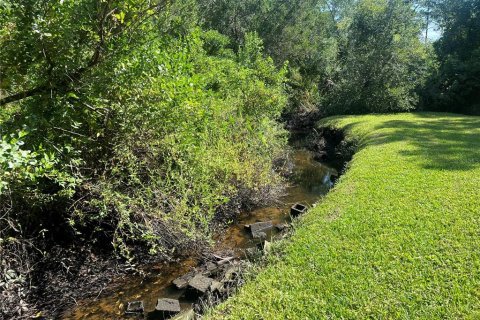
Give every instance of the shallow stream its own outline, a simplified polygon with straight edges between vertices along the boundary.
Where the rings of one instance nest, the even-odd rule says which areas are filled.
[[[237,222],[229,227],[215,238],[216,242],[215,248],[219,251],[226,250],[232,251],[234,256],[241,258],[245,256],[246,249],[254,247],[258,244],[260,240],[254,240],[244,226],[257,222],[272,221],[273,225],[284,224],[290,222],[290,207],[296,203],[301,203],[310,207],[326,194],[332,185],[329,177],[338,175],[337,170],[314,160],[312,153],[300,147],[292,153],[293,161],[293,173],[289,179],[290,185],[287,189],[285,195],[279,201],[277,206],[266,207],[242,213]],[[109,290],[110,294],[104,295],[100,293],[98,298],[86,301],[79,301],[74,309],[65,314],[64,319],[125,319],[125,305],[130,301],[143,300],[146,313],[154,311],[158,298],[164,298],[179,299],[183,310],[190,308],[195,301],[190,298],[184,296],[184,290],[179,290],[172,284],[173,280],[187,273],[196,267],[199,262],[195,258],[190,258],[176,263],[151,265],[145,268],[147,276],[132,276],[126,279],[118,279],[113,282],[115,290]],[[267,240],[273,239],[278,231],[274,228],[267,233]],[[150,313],[147,319],[157,319],[154,314]]]

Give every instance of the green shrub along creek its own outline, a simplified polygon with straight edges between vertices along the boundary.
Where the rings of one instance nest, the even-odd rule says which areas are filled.
[[[267,206],[298,189],[288,189],[291,154],[288,142],[296,131],[307,132],[316,158],[352,151],[352,145],[339,142],[335,131],[320,131],[317,122],[334,115],[439,111],[469,114],[479,114],[480,0],[242,0],[54,0],[0,0],[0,319],[58,318],[79,301],[108,294],[112,280],[144,272],[144,265],[169,264],[213,250],[220,236],[233,239],[245,231],[230,226],[244,221],[243,213]],[[304,179],[318,177],[314,169]]]
[[[224,204],[242,188],[259,189],[275,182],[276,176],[271,173],[271,163],[281,152],[286,142],[285,133],[274,120],[280,113],[285,100],[281,85],[283,78],[282,72],[276,71],[272,61],[262,56],[260,42],[253,35],[237,55],[227,50],[218,56],[209,56],[203,47],[212,42],[221,43],[227,39],[215,32],[203,34],[197,29],[179,38],[164,37],[135,48],[135,55],[120,60],[107,79],[102,80],[108,92],[92,92],[102,88],[88,86],[57,101],[44,105],[32,100],[19,107],[22,129],[3,140],[6,164],[3,173],[12,198],[12,210],[22,227],[34,231],[38,228],[48,228],[45,212],[52,210],[65,215],[73,231],[77,226],[97,226],[100,221],[110,221],[115,249],[127,256],[129,248],[126,239],[144,241],[152,253],[175,248],[182,243],[169,243],[158,233],[168,227],[193,237],[205,232],[218,206]],[[108,106],[102,106],[103,94],[108,96]],[[50,116],[39,123],[37,114]],[[6,126],[17,126],[16,118]],[[32,207],[44,213],[31,212]],[[35,151],[29,151],[26,146],[32,146]],[[99,99],[95,103],[87,99]]]

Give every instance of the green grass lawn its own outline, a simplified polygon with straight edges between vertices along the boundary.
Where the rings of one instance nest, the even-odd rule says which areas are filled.
[[[412,114],[355,116],[329,118],[321,122],[319,126],[329,125],[345,129],[348,138],[359,141],[358,149],[346,172],[335,187],[318,206],[303,217],[291,239],[277,245],[277,254],[272,255],[268,264],[233,297],[212,312],[210,319],[366,319],[480,319],[480,118],[448,114],[420,113]]]

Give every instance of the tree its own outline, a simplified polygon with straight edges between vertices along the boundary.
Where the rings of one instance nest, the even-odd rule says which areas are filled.
[[[418,100],[415,88],[421,84],[425,76],[426,49],[419,39],[422,28],[429,19],[430,13],[425,13],[426,20],[421,20],[421,12],[414,6],[419,4],[396,0],[306,0],[284,1],[280,0],[249,2],[242,2],[225,0],[212,2],[205,0],[203,15],[207,26],[229,35],[236,39],[242,39],[245,30],[256,31],[264,41],[266,50],[275,60],[278,65],[289,61],[290,75],[289,83],[290,101],[286,117],[294,117],[299,114],[310,114],[317,117],[326,114],[397,111],[410,110],[416,107]],[[431,2],[418,5],[428,11],[431,6]],[[236,16],[234,21],[228,19],[232,16]]]
[[[416,87],[420,84],[424,75],[423,66],[426,56],[426,51],[419,38],[421,25],[417,15],[411,6],[403,1],[395,0],[386,1],[380,0],[366,0],[358,2],[352,15],[342,31],[345,35],[345,45],[341,50],[339,59],[341,68],[334,79],[335,84],[328,99],[328,108],[330,113],[356,113],[403,111],[415,109],[417,101],[415,91]]]
[[[442,37],[434,45],[438,63],[438,69],[434,71],[425,90],[423,99],[424,107],[429,109],[454,112],[480,114],[480,108],[480,1],[476,0],[470,1],[461,1],[445,0],[440,3],[438,11],[439,15],[439,23],[442,30]]]

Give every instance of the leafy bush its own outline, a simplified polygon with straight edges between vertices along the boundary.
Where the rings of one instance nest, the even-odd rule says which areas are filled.
[[[83,70],[78,80],[49,92],[37,94],[16,103],[17,111],[4,122],[4,131],[12,132],[20,127],[30,128],[30,134],[24,137],[24,150],[13,140],[5,142],[5,148],[19,153],[9,155],[23,171],[16,174],[16,187],[10,193],[28,200],[21,205],[14,203],[12,209],[21,225],[25,222],[30,207],[38,208],[28,214],[29,225],[39,225],[51,229],[68,221],[73,235],[96,239],[98,233],[108,234],[116,251],[129,256],[132,243],[145,243],[152,253],[169,254],[193,239],[208,239],[212,221],[219,208],[237,195],[240,189],[258,190],[279,182],[279,178],[272,170],[272,162],[281,152],[286,142],[285,132],[276,122],[286,102],[283,86],[285,71],[277,69],[271,59],[263,56],[262,41],[255,35],[249,35],[237,55],[228,48],[228,39],[213,31],[205,32],[195,27],[187,13],[178,13],[182,5],[172,5],[155,19],[147,20],[137,32],[110,39],[109,53],[88,70]],[[58,23],[67,23],[64,17],[78,8],[82,20],[88,3],[65,2],[66,7],[52,6],[49,29],[55,42],[60,41],[63,31],[75,33],[80,26],[70,25],[59,31],[54,27]],[[136,12],[127,5],[114,9],[113,26],[119,28]],[[46,225],[41,222],[46,211],[56,211],[55,220]],[[63,57],[73,66],[82,63],[75,56]],[[27,233],[40,232],[35,228],[30,228]],[[8,90],[19,88],[17,84],[9,86]],[[22,192],[28,186],[33,194]],[[31,183],[40,176],[39,183]],[[50,202],[38,201],[43,197]]]
[[[35,151],[24,149],[24,139],[28,134],[25,130],[17,133],[2,137],[0,141],[0,197],[1,203],[0,212],[2,216],[1,223],[17,230],[22,229],[24,222],[35,218],[31,216],[32,211],[35,212],[34,208],[49,205],[54,199],[69,198],[73,195],[75,188],[80,183],[79,179],[71,175],[66,171],[58,169],[61,167],[60,161],[53,152],[49,152],[40,145]],[[4,235],[4,226],[0,235],[0,240]],[[24,208],[26,212],[22,212],[19,208]],[[52,196],[55,189],[56,196]]]
[[[167,38],[158,43],[150,43],[120,65],[129,63],[135,68],[142,69],[145,76],[129,80],[129,74],[123,74],[122,68],[115,70],[116,80],[113,86],[117,86],[125,103],[115,107],[116,120],[111,121],[118,124],[112,146],[112,154],[106,165],[109,173],[90,187],[90,191],[97,195],[87,205],[98,209],[96,214],[88,215],[80,208],[77,216],[80,220],[105,218],[114,209],[117,213],[116,237],[119,248],[126,250],[124,239],[146,240],[154,251],[168,246],[160,234],[166,226],[189,236],[204,238],[217,208],[236,195],[239,187],[260,188],[276,182],[276,177],[271,170],[272,159],[279,155],[285,141],[283,132],[275,122],[285,103],[282,87],[283,75],[277,72],[271,60],[265,59],[258,52],[247,59],[243,55],[239,62],[226,58],[210,56],[203,50],[202,31],[196,30],[181,39]],[[125,82],[129,83],[128,90],[122,89]],[[244,50],[249,50],[247,41]]]

